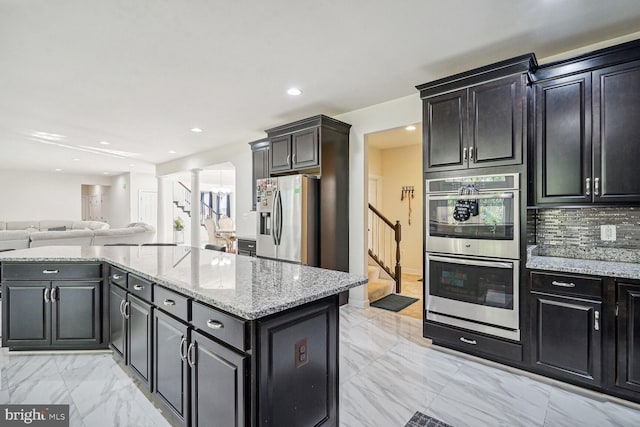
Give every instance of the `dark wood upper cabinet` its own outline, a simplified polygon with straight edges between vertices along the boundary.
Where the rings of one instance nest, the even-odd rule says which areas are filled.
[[[618,309],[616,350],[617,358],[617,376],[616,385],[623,388],[640,393],[640,284],[635,284],[617,283]]]
[[[640,40],[589,53],[581,56],[545,65],[531,75],[534,81],[535,127],[535,195],[533,204],[543,206],[565,206],[591,204],[636,204],[640,202],[640,180],[635,179],[640,149],[640,99],[637,95],[640,91]]]
[[[467,168],[466,158],[463,158],[463,151],[467,150],[467,139],[465,135],[467,131],[467,89],[463,90],[432,97],[425,99],[423,103],[425,127],[423,127],[425,148],[425,167],[426,171],[445,169],[450,170]]]
[[[291,170],[291,135],[286,135],[275,138],[271,138],[271,143],[269,155],[270,159],[269,168],[271,173],[286,171]]]
[[[259,179],[268,178],[270,175],[270,168],[269,164],[270,160],[270,145],[268,140],[265,139],[257,141],[249,143],[251,147],[252,153],[252,202],[251,209],[256,210],[256,181]]]
[[[594,162],[594,202],[640,202],[640,181],[637,177],[640,152],[640,60],[629,63],[593,71],[593,107],[594,111],[593,132]]]
[[[423,100],[423,118],[424,172],[432,172],[497,166],[520,165],[523,161],[523,147],[526,140],[527,92],[527,74],[537,66],[534,54],[528,54],[432,82],[417,86]]]
[[[535,133],[535,172],[536,204],[561,203],[579,204],[591,202],[591,79],[590,72],[573,76],[561,78],[534,85],[535,107],[534,119]]]
[[[292,168],[296,169],[300,169],[317,167],[319,164],[319,150],[318,146],[319,142],[319,128],[313,128],[295,133],[291,135]]]

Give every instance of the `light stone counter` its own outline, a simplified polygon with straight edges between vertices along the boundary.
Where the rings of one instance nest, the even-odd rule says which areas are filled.
[[[526,267],[530,269],[576,273],[590,275],[631,279],[640,279],[640,264],[631,262],[609,261],[540,255],[538,246],[530,246],[527,251],[527,258]]]
[[[363,276],[282,262],[181,246],[173,247],[141,246],[137,247],[99,246],[51,246],[5,252],[0,253],[0,262],[18,261],[29,262],[101,261],[116,266],[227,312],[249,320],[256,319],[329,296],[367,283],[367,278]]]

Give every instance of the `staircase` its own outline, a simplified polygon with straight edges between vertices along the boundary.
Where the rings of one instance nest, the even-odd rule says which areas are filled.
[[[370,256],[369,260],[368,271],[368,298],[369,302],[373,302],[382,298],[394,292],[396,283],[394,279],[390,278],[376,263]]]
[[[174,182],[173,191],[173,204],[176,206],[190,218],[191,216],[191,190],[186,185],[178,181]],[[208,217],[213,217],[214,212],[212,208],[203,201],[201,199],[200,204],[200,215],[201,225],[204,226],[204,220]]]

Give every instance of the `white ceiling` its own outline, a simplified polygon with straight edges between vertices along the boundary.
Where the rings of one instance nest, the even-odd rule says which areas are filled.
[[[381,150],[390,149],[413,145],[418,145],[422,143],[422,124],[418,124],[408,125],[407,127],[397,128],[387,130],[368,134],[366,136],[366,141],[369,146],[377,148]]]
[[[262,130],[315,114],[334,115],[416,93],[414,86],[443,76],[532,51],[542,58],[640,30],[640,8],[637,0],[539,0],[519,1],[493,0],[311,1],[307,0],[233,1],[191,0],[0,0],[0,169],[61,170],[74,173],[154,172],[153,165],[229,143],[245,143],[265,136]],[[87,151],[93,147],[124,152],[118,157]],[[291,97],[284,92],[293,85],[305,91],[301,97]],[[63,135],[52,142],[50,136],[32,136],[35,132]],[[203,133],[189,132],[195,126],[205,129]]]

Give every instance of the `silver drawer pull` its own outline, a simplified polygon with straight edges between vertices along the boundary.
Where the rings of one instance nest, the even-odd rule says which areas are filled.
[[[133,286],[134,290],[140,291],[140,290],[144,289],[144,286],[140,285],[135,285]]]
[[[48,270],[43,270],[42,273],[45,274],[58,274],[59,272],[59,270],[50,270],[46,269]]]
[[[163,304],[166,306],[174,306],[176,304],[174,300],[166,299],[164,299]]]
[[[207,326],[212,329],[220,329],[224,328],[224,326],[221,322],[210,319],[207,322]]]
[[[256,246],[254,245],[247,245],[248,248],[253,248]]]
[[[122,276],[117,274],[113,274],[115,275],[112,275],[112,279],[117,280],[121,279],[122,278],[124,277]]]
[[[552,281],[552,285],[560,287],[564,287],[571,288],[576,287],[575,283],[568,283],[564,282]]]
[[[477,345],[477,344],[476,340],[470,340],[463,337],[460,337],[460,341],[464,342],[464,343],[473,345]]]

